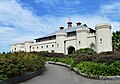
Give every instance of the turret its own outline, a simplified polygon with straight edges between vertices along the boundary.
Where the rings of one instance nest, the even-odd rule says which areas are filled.
[[[67,36],[67,33],[66,33],[61,30],[61,31],[56,34],[56,45],[57,49],[56,47],[56,52],[63,53],[65,53],[65,40]]]
[[[89,30],[88,28],[83,26],[85,28],[79,28],[76,30],[77,36],[77,49],[83,48],[87,48],[88,46],[88,42],[87,44],[88,40],[88,37],[87,39],[89,32],[88,34]]]
[[[98,24],[98,26],[97,24],[95,28],[96,30],[96,45],[97,53],[109,51],[112,51],[112,41],[111,32],[111,28],[112,28],[110,24]]]

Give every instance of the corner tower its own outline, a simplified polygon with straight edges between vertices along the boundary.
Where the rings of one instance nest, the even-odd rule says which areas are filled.
[[[96,30],[96,45],[97,53],[109,51],[112,51],[112,41],[111,28],[112,28],[110,24],[98,24],[98,26],[97,24],[95,28]]]

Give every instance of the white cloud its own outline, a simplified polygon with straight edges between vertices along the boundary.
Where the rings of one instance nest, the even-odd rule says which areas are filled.
[[[15,28],[20,28],[20,30],[22,29],[26,31],[35,31],[42,30],[43,26],[42,25],[38,25],[42,23],[39,19],[39,17],[38,17],[31,12],[31,11],[24,8],[14,0],[10,0],[8,1],[1,1],[0,4],[0,19],[1,17],[0,22],[1,23],[5,26],[13,26]]]
[[[15,42],[19,40],[17,39],[22,40],[24,39],[21,37],[26,37],[27,41],[29,38],[30,40],[41,32],[44,32],[44,26],[41,21],[40,18],[41,17],[38,17],[29,10],[25,8],[15,0],[4,0],[0,1],[0,36],[1,40],[0,41],[0,51],[5,51],[1,49],[3,49],[3,47],[1,47],[2,46],[10,45],[13,42]],[[6,48],[8,48],[7,46]]]
[[[100,7],[100,12],[104,14],[115,14],[119,15],[120,13],[120,2],[114,2],[109,4],[103,5]]]

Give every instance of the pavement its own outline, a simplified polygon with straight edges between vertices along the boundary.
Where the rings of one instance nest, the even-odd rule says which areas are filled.
[[[46,64],[46,71],[40,75],[33,78],[22,83],[19,84],[120,84],[120,80],[98,80],[85,78],[79,75],[74,72],[69,70],[69,69],[62,66],[54,65],[50,64]]]

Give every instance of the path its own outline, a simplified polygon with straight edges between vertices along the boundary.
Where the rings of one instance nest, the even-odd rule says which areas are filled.
[[[79,75],[78,75],[72,71],[68,70],[69,69],[61,66],[49,64],[46,64],[46,68],[47,70],[42,74],[41,75],[31,79],[31,80],[26,81],[20,84],[120,84],[120,80],[104,80],[106,81],[102,80],[99,80],[89,79],[82,77]]]

